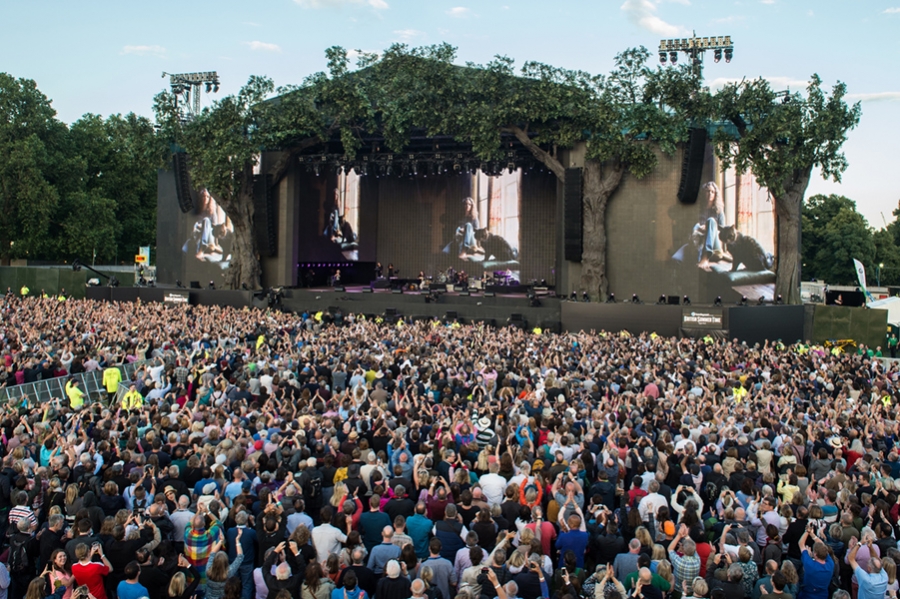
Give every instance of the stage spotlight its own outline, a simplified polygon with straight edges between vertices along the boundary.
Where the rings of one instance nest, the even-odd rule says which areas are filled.
[[[633,300],[631,300],[633,304],[639,304],[642,302],[637,294],[633,294],[632,299]]]
[[[722,305],[722,300],[721,296],[717,296],[717,297],[714,302],[714,306],[721,307]]]
[[[571,293],[570,297],[570,301],[577,301],[577,291],[575,290],[574,289]]]
[[[82,268],[82,266],[79,260],[75,259],[72,264],[72,268],[74,272],[80,272]]]
[[[212,88],[212,84],[209,82],[208,81],[205,85],[205,90],[208,95],[211,92]]]
[[[764,296],[760,296],[758,299],[757,305],[761,306],[765,304],[765,298]]]
[[[718,63],[719,62],[721,61],[722,57],[722,53],[721,49],[716,49],[714,52],[714,62]]]
[[[319,164],[315,164],[313,168],[314,168],[314,172],[317,177],[321,175],[321,171],[320,166]]]
[[[782,305],[783,303],[783,299],[781,294],[777,295],[776,302],[775,300],[776,305]]]
[[[615,295],[612,293],[610,293],[606,301],[607,304],[612,304],[616,303]]]
[[[733,56],[733,50],[729,48],[730,49],[725,49],[724,54],[726,63],[730,63]]]
[[[671,62],[673,65],[677,63],[678,57],[678,53],[675,51],[673,51],[669,53],[669,57]]]
[[[683,305],[691,305],[691,301],[689,297],[690,296],[684,295],[683,298]]]
[[[180,289],[184,288],[182,283],[180,280],[176,280],[175,285],[176,283],[176,288],[178,288]]]
[[[742,296],[740,302],[739,300],[738,305],[743,306],[747,306],[748,304],[748,299],[746,296]]]
[[[208,289],[213,290],[215,290],[216,287],[214,281],[212,280],[210,280],[208,287]]]
[[[659,60],[661,64],[665,64],[667,59],[667,56],[665,52],[659,52]]]
[[[583,291],[582,294],[582,300],[584,303],[588,303],[590,302],[590,298],[586,291]]]
[[[417,163],[418,162],[413,161],[411,164],[411,168],[413,176],[418,174]]]
[[[661,296],[660,294],[658,301],[657,300],[657,305],[665,305],[667,301],[666,295],[662,294]]]
[[[218,83],[214,83],[213,90],[214,93],[217,93],[219,90],[219,85]]]
[[[541,279],[540,284],[541,287],[547,287],[547,284],[546,279]]]
[[[114,288],[119,286],[119,282],[118,280],[115,276],[111,276],[108,282],[108,286]]]

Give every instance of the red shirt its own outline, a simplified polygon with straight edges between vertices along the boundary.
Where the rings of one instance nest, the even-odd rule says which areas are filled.
[[[710,554],[713,553],[713,547],[707,542],[696,544],[696,553],[700,560],[700,576],[704,578],[706,577],[707,569],[707,562]]]
[[[85,564],[78,562],[72,566],[72,573],[75,578],[77,585],[87,585],[91,594],[97,599],[107,599],[104,584],[104,578],[110,571],[108,567],[102,562],[92,562]]]

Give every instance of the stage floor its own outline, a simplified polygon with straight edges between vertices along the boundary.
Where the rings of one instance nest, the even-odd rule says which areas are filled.
[[[399,295],[396,290],[388,288],[373,288],[368,285],[345,285],[343,291],[337,291],[332,287],[328,286],[324,287],[296,288],[293,291],[306,291],[312,293],[339,293],[360,294]],[[483,297],[485,292],[481,290],[473,290],[466,291],[452,291],[440,290],[432,293],[450,297],[466,296],[475,297]],[[528,296],[525,292],[504,292],[494,291],[494,297],[509,298],[524,298]],[[426,295],[430,292],[421,290],[408,290],[404,289],[402,294],[413,296]]]

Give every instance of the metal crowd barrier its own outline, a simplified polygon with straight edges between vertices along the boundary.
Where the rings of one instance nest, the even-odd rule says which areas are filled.
[[[72,376],[62,376],[38,381],[31,383],[0,388],[0,403],[20,400],[27,395],[29,399],[40,404],[49,402],[56,397],[67,402],[65,387]],[[103,381],[103,369],[72,375],[81,382],[81,389],[89,398],[94,399],[99,395],[105,398],[107,393]],[[134,372],[148,362],[145,360],[140,360],[118,367],[122,375],[122,381],[129,381]],[[117,394],[122,394],[122,384]]]

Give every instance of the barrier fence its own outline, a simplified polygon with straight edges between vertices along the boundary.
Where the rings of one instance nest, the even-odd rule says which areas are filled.
[[[0,388],[0,402],[18,401],[27,396],[31,400],[40,404],[47,403],[56,398],[66,401],[65,385],[73,378],[80,381],[82,390],[90,399],[99,395],[104,398],[107,393],[103,381],[103,370],[99,369],[94,371],[42,380],[31,383]],[[118,367],[122,376],[122,382],[130,380],[133,373],[141,368],[147,361],[143,359]],[[117,397],[121,396],[129,387],[120,384]]]

